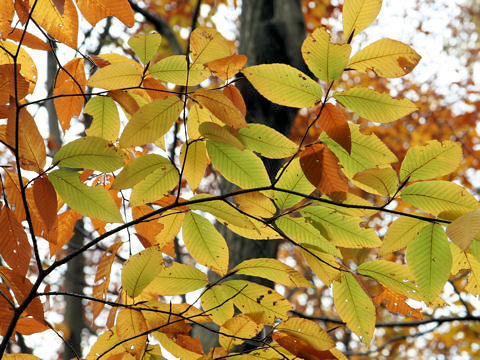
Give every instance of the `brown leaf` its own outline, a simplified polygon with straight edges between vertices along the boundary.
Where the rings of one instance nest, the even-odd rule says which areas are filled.
[[[350,129],[348,125],[348,121],[343,114],[343,112],[332,104],[327,103],[322,111],[321,115],[318,121],[319,125],[323,131],[327,132],[327,135],[341,146],[350,154],[351,148],[351,138]]]
[[[37,208],[42,210],[39,213],[47,229],[47,230],[51,230],[56,221],[57,213],[57,195],[55,189],[46,176],[41,177],[36,179],[33,184],[33,191],[35,203]]]
[[[208,68],[213,72],[220,78],[225,81],[229,79],[234,77],[239,71],[243,69],[247,61],[247,56],[235,54],[230,56],[212,61],[207,64]]]
[[[236,86],[232,85],[227,85],[223,90],[223,94],[232,101],[233,104],[240,110],[244,117],[245,116],[247,111],[245,102],[241,93]]]
[[[83,217],[72,209],[68,209],[68,210],[58,215],[57,219],[57,223],[55,224],[57,236],[56,243],[52,242],[49,243],[50,247],[50,255],[53,256],[66,244],[68,243],[74,234],[74,228],[77,221]]]
[[[308,344],[305,340],[292,336],[284,334],[280,332],[273,333],[273,339],[279,343],[282,347],[286,349],[291,353],[301,358],[307,360],[315,360],[338,359],[328,350],[318,350]]]
[[[340,167],[338,164],[338,160],[334,154],[323,144],[315,144],[308,147],[300,153],[300,163],[303,171],[308,180],[319,190],[323,193],[327,194],[333,192],[348,192],[348,183],[339,173]]]
[[[127,91],[121,90],[113,90],[115,91],[110,91],[108,95],[109,96],[121,106],[125,111],[131,115],[132,115],[139,110],[139,106],[135,100]]]
[[[22,45],[28,47],[32,49],[50,51],[52,50],[50,45],[36,36],[28,32],[21,30],[17,28],[13,28],[8,34],[8,38],[19,43],[23,36]]]
[[[14,64],[4,64],[0,66],[0,104],[4,105],[10,102],[14,101],[15,94],[15,82],[17,87],[17,95],[19,100],[24,98],[28,93],[29,87],[29,83],[25,79],[20,73],[20,66],[17,66],[16,71],[14,71]]]

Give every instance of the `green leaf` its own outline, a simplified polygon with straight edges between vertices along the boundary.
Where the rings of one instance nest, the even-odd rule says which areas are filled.
[[[335,281],[333,285],[333,295],[335,307],[341,319],[346,322],[348,328],[358,335],[362,342],[368,345],[372,338],[374,332],[376,316],[375,311],[375,307],[372,301],[355,279],[352,274],[343,272],[340,282]]]
[[[362,264],[357,268],[357,272],[362,275],[367,276],[376,280],[385,286],[399,293],[416,300],[421,300],[421,297],[418,293],[417,286],[412,282],[413,278],[408,268],[403,265],[389,261],[381,260],[375,260],[373,261],[369,261]]]
[[[155,277],[145,289],[145,292],[165,296],[181,295],[189,292],[197,290],[208,285],[208,279],[206,274],[192,266],[181,264],[174,261],[169,267],[162,266]]]
[[[51,172],[48,176],[48,178],[62,199],[74,210],[82,215],[107,222],[113,222],[122,223],[123,219],[114,200],[106,189],[100,186],[92,187],[87,186],[82,183],[79,178],[79,173],[72,171],[63,169],[59,169]]]
[[[390,196],[394,194],[397,190],[399,183],[398,176],[395,170],[389,166],[384,168],[373,168],[364,170],[356,174],[354,177],[353,183],[358,187],[370,193],[379,195],[384,196]]]
[[[301,50],[305,62],[312,73],[322,81],[327,82],[339,79],[343,72],[348,62],[351,51],[351,45],[347,44],[340,45],[332,43],[330,40],[330,35],[325,28],[321,27],[314,30],[303,42]]]
[[[75,168],[83,168],[96,170],[104,172],[111,172],[123,166],[126,156],[122,151],[118,149],[110,142],[102,138],[93,136],[86,136],[71,142],[61,147],[59,151],[54,155],[53,163],[61,166]]]
[[[155,277],[159,271],[161,271],[163,264],[163,255],[158,246],[152,246],[130,257],[124,265],[122,269],[121,279],[123,290],[125,290],[128,296],[133,298],[141,294],[144,289]]]
[[[440,225],[432,224],[428,224],[408,246],[406,256],[408,266],[415,279],[424,300],[429,304],[436,297],[443,288],[449,276],[452,265],[452,256],[445,231]]]
[[[420,55],[408,45],[396,40],[385,38],[374,42],[361,50],[351,58],[347,66],[348,68],[363,72],[370,70],[374,71],[378,76],[382,77],[393,78],[405,75],[412,71],[421,59]]]
[[[226,274],[228,270],[229,258],[228,248],[225,240],[222,236],[208,220],[190,211],[185,217],[182,232],[185,245],[191,256],[199,263],[208,267],[222,276]]]
[[[259,93],[272,102],[282,105],[299,108],[307,107],[311,107],[320,102],[323,94],[321,86],[299,70],[286,64],[263,64],[249,67],[243,70],[243,73]]]
[[[209,140],[207,143],[207,150],[212,163],[215,167],[226,179],[242,188],[250,188],[261,187],[270,185],[270,180],[261,159],[248,150],[240,150],[233,146],[218,142]]]
[[[452,220],[466,213],[479,207],[478,201],[464,188],[454,183],[450,182],[437,180],[438,181],[427,181],[414,183],[406,187],[400,194],[400,198],[426,212],[444,219]]]
[[[374,90],[367,88],[353,88],[343,92],[335,92],[333,96],[342,104],[360,116],[368,120],[379,123],[388,123],[397,120],[419,109],[409,99],[405,98],[400,100],[392,98],[391,96],[386,93],[380,93]]]
[[[301,287],[309,287],[313,285],[305,279],[304,276],[294,269],[276,259],[268,258],[257,258],[244,261],[231,270],[239,275],[246,275],[259,277],[267,279],[275,283],[278,283],[292,288]]]
[[[380,248],[379,253],[380,256],[383,256],[406,247],[418,234],[428,223],[414,218],[408,217],[400,217],[391,224],[388,229],[385,235],[384,240]]]
[[[309,206],[301,209],[301,214],[316,228],[320,231],[322,235],[331,241],[337,246],[349,248],[371,248],[380,246],[381,242],[373,228],[364,228],[359,225],[363,222],[363,219],[338,213],[337,211],[321,206]]]
[[[276,185],[277,188],[293,191],[304,194],[310,194],[316,189],[308,180],[302,170],[300,163],[299,158],[295,158],[283,173],[283,166],[277,174],[277,178],[282,173],[282,175]],[[303,199],[304,197],[284,192],[275,191],[275,202],[279,209],[286,209],[295,205]]]
[[[331,139],[323,132],[320,137],[319,140],[327,144],[329,148],[337,157],[341,166],[343,167],[343,171],[348,178],[353,179],[355,174],[366,169],[381,167],[398,161],[397,157],[390,150],[374,133],[367,135],[361,133],[359,125],[355,124],[349,124],[351,135],[351,150],[350,155],[346,150]]]
[[[136,87],[141,86],[143,71],[139,64],[121,63],[116,63],[114,64],[108,65],[100,69],[92,75],[87,82],[87,86],[95,88],[101,88],[111,90]]]
[[[150,69],[150,75],[159,80],[183,86],[187,86],[187,63],[185,55],[174,55],[165,58],[154,64]],[[199,84],[210,76],[210,71],[201,64],[195,64],[190,66],[188,73],[188,86],[195,86]]]
[[[238,135],[238,139],[249,149],[260,154],[264,157],[275,159],[279,159],[292,156],[297,152],[298,146],[285,136],[272,128],[262,124],[248,124],[249,127],[240,129]]]
[[[132,207],[144,204],[148,202],[157,200],[164,196],[178,184],[179,178],[178,170],[172,164],[168,164],[161,167],[154,171],[143,180],[134,186],[130,199],[130,204]]]
[[[157,33],[143,34],[139,33],[131,37],[128,41],[128,45],[133,49],[140,60],[145,66],[149,62],[157,52],[162,40],[161,35]]]
[[[112,141],[116,141],[118,137],[120,126],[120,122],[118,110],[116,104],[110,97],[104,96],[95,96],[88,101],[84,109],[84,114],[90,114],[93,118],[91,125],[85,132],[89,136],[96,136]]]
[[[239,310],[245,314],[255,314],[257,320],[266,325],[273,325],[276,319],[286,320],[288,317],[288,313],[292,308],[292,306],[288,300],[275,291],[267,287],[251,282],[244,280],[231,280],[223,283],[224,287],[229,288],[232,292],[232,301]]]
[[[442,142],[436,140],[432,140],[423,146],[414,146],[409,149],[401,165],[400,174],[401,182],[409,177],[409,181],[426,180],[446,175],[456,170],[462,161],[462,153],[461,144],[456,142],[446,140]]]
[[[123,169],[116,177],[111,187],[113,189],[126,189],[131,187],[143,180],[149,175],[161,168],[165,171],[171,164],[169,160],[159,155],[153,154],[146,154],[148,155],[143,155],[136,158],[127,164]]]
[[[447,227],[446,232],[449,238],[459,247],[464,251],[468,249],[473,241],[480,232],[480,208],[475,210],[471,211],[460,217],[456,219],[451,223]]]
[[[229,301],[233,295],[231,289],[227,288],[220,284],[209,288],[203,293],[201,297],[202,307],[208,316],[210,316],[215,323],[221,325],[234,316],[234,309],[233,302]]]
[[[345,0],[343,7],[343,20],[344,36],[346,41],[352,38],[371,24],[377,16],[381,8],[382,0]]]
[[[240,140],[231,133],[227,128],[212,122],[204,122],[200,124],[198,129],[201,135],[205,137],[206,139],[215,141],[231,145],[241,150],[245,150],[245,147]]]
[[[301,245],[310,249],[312,247],[320,251],[342,258],[340,251],[329,241],[322,236],[319,230],[310,224],[307,220],[302,217],[293,217],[286,215],[276,219],[275,224],[290,238]]]
[[[169,96],[164,99],[157,99],[143,106],[136,112],[135,112],[125,128],[120,138],[120,146],[124,148],[127,147],[142,145],[155,141],[166,133],[177,119],[183,108],[183,103],[178,96]]]

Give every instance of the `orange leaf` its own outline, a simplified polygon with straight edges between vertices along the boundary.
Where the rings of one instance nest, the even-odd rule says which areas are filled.
[[[238,88],[233,85],[229,85],[223,89],[223,94],[232,101],[233,104],[239,109],[243,116],[246,116],[246,111],[247,111],[245,102],[241,93],[238,89]]]
[[[33,192],[35,203],[37,208],[40,209],[39,213],[48,231],[52,228],[56,220],[57,216],[57,195],[55,189],[46,176],[42,176],[34,181],[33,188]]]
[[[4,0],[2,3],[2,8],[0,12],[0,38],[1,40],[5,40],[9,34],[11,27],[10,27],[15,13],[14,4],[12,0]]]
[[[50,329],[50,328],[45,322],[41,322],[37,319],[28,317],[23,317],[25,318],[20,318],[15,329],[15,331],[16,331],[24,335],[29,335],[45,331]]]
[[[20,42],[23,35],[22,45],[28,47],[32,49],[50,51],[52,50],[49,44],[42,40],[36,36],[28,32],[21,30],[17,28],[12,28],[8,34],[8,38],[16,42]]]
[[[146,90],[152,99],[152,100],[165,98],[170,95],[170,91],[162,84],[162,82],[151,77],[146,77],[148,78],[145,78],[142,84],[143,84],[143,88],[154,89],[156,90]]]
[[[78,95],[76,96],[71,96],[55,98],[54,101],[60,123],[64,132],[70,128],[71,117],[80,115],[84,104],[84,100],[83,95],[86,83],[86,79],[84,69],[84,60],[80,58],[76,58],[68,62],[64,67],[65,70],[60,70],[57,76],[53,93],[55,96],[62,95]]]
[[[387,287],[383,287],[382,293],[371,299],[378,305],[383,304],[387,310],[393,313],[397,313],[405,315],[410,316],[417,319],[422,319],[423,317],[422,313],[417,309],[411,307],[406,303],[407,297],[394,291]]]
[[[151,245],[155,244],[155,237],[158,233],[162,231],[164,225],[154,221],[148,221],[135,224],[135,228],[138,234],[145,238]],[[134,219],[136,219],[153,211],[152,207],[145,205],[141,205],[139,206],[133,207],[132,211],[132,215]]]
[[[139,108],[139,106],[135,100],[130,94],[128,91],[120,90],[113,90],[115,91],[110,91],[108,95],[122,107],[125,111],[131,115],[133,115]]]
[[[20,222],[26,219],[25,214],[21,192],[17,174],[5,171],[5,178],[4,189],[7,195],[8,202],[10,207],[15,209],[13,211],[18,221]],[[23,184],[27,183],[27,179],[23,178]]]
[[[0,335],[3,337],[7,329],[14,314],[14,311],[11,305],[15,303],[15,302],[8,288],[4,283],[0,283],[0,289],[2,296],[0,296]]]
[[[16,81],[18,100],[23,99],[28,93],[29,88],[29,84],[21,74],[19,73],[20,67],[17,67],[16,75],[15,73],[13,64],[5,64],[0,66],[0,104],[6,104],[13,100],[15,96],[15,81]]]
[[[109,16],[113,16],[120,20],[128,27],[133,26],[135,22],[133,10],[131,8],[127,0],[110,0],[106,1],[102,0],[76,0],[77,4],[82,14],[92,26],[102,19]]]
[[[15,11],[16,11],[22,25],[24,25],[27,19],[28,19],[29,9],[29,0],[15,0],[15,5],[14,3]]]
[[[176,335],[176,344],[188,350],[199,354],[203,354],[203,351],[201,341],[199,338],[194,338],[190,336],[181,334],[177,334],[179,335]]]
[[[315,144],[308,147],[300,153],[300,163],[303,171],[308,180],[323,193],[327,194],[333,192],[348,192],[348,184],[346,180],[340,176],[339,172],[340,168],[338,164],[338,160],[334,154],[323,144]]]
[[[230,56],[212,61],[207,64],[208,68],[220,78],[225,81],[229,79],[234,77],[239,71],[243,69],[247,61],[247,56],[234,54]]]
[[[50,242],[50,255],[53,256],[66,244],[68,243],[74,234],[74,229],[76,222],[83,217],[72,209],[68,209],[68,210],[62,213],[57,216],[56,230],[57,232],[57,243]]]
[[[350,129],[348,125],[348,122],[344,115],[342,111],[333,105],[334,104],[327,103],[322,111],[321,115],[319,119],[319,127],[326,132],[328,136],[340,145],[350,154],[351,148],[351,138]]]
[[[16,218],[11,210],[7,207],[3,207],[0,211],[0,238],[0,253],[4,261],[21,276],[25,276],[28,270],[32,251],[31,247],[28,241],[26,233],[21,224]]]
[[[273,334],[274,340],[280,345],[291,353],[297,356],[302,359],[308,360],[312,360],[337,359],[329,350],[318,350],[308,344],[305,340],[294,337],[295,336],[285,335],[281,332],[277,332]]]

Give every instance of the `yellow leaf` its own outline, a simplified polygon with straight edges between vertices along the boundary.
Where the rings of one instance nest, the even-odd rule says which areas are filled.
[[[303,340],[307,342],[309,345],[318,350],[327,350],[335,347],[335,343],[325,330],[323,330],[315,321],[299,318],[290,318],[276,326],[276,330]]]
[[[243,128],[247,126],[247,124],[243,115],[239,109],[233,104],[231,100],[218,90],[197,89],[193,96],[199,103],[207,108],[214,115],[225,124],[237,128]]]
[[[158,332],[157,331],[154,335],[161,344],[166,350],[177,358],[181,359],[198,360],[202,358],[203,354],[198,353],[187,349],[173,339],[170,338],[165,334]]]
[[[234,313],[234,308],[232,300],[231,302],[232,296],[236,293],[232,293],[231,289],[227,288],[220,284],[211,287],[203,293],[201,299],[202,303],[202,307],[206,313],[210,316],[215,323],[221,325],[233,317]]]
[[[4,360],[42,360],[42,359],[34,355],[30,354],[24,354],[18,353],[16,354],[4,354],[3,357]]]
[[[241,150],[245,150],[245,147],[240,140],[236,137],[225,127],[217,124],[213,122],[204,122],[200,124],[199,129],[200,134],[204,136],[205,138],[219,142],[225,143],[233,146]]]
[[[370,193],[385,196],[390,196],[394,194],[397,190],[399,182],[397,172],[390,167],[386,167],[384,168],[373,168],[364,170],[358,173],[354,176],[353,183],[358,187]]]
[[[311,107],[320,102],[323,94],[321,86],[299,70],[286,64],[266,64],[262,65],[252,66],[243,70],[243,73],[259,93],[269,100],[277,104],[296,108]]]
[[[179,212],[175,210],[167,210],[156,222],[164,226],[163,227],[162,231],[155,236],[155,242],[162,248],[166,245],[173,241],[179,232],[184,220],[185,214],[184,212]]]
[[[141,84],[143,72],[142,68],[137,64],[120,63],[108,65],[100,69],[91,76],[87,83],[88,86],[97,88],[101,88],[109,90],[113,90],[125,88],[139,87]]]
[[[2,3],[2,10],[0,13],[0,38],[1,40],[5,40],[11,30],[11,24],[15,14],[15,10],[13,1],[7,0]]]
[[[309,248],[310,252],[300,249],[301,253],[302,253],[309,266],[315,274],[324,284],[329,285],[334,281],[340,280],[341,272],[335,269],[334,267],[338,267],[339,265],[333,255],[321,252],[314,249]]]
[[[199,84],[210,76],[210,71],[201,64],[192,64],[189,68],[184,55],[173,55],[165,58],[154,64],[149,70],[151,76],[159,80],[183,86],[186,86],[188,81],[188,86],[195,86]]]
[[[269,218],[275,215],[276,209],[274,204],[271,199],[259,192],[251,192],[245,194],[235,195],[234,199],[240,209],[247,213],[251,214],[258,217]]]
[[[327,82],[339,79],[344,70],[348,62],[351,51],[351,45],[347,44],[340,45],[332,43],[330,40],[330,34],[322,27],[314,30],[305,40],[302,45],[301,51],[306,64],[313,74],[323,81]]]
[[[134,356],[137,360],[141,359],[146,347],[147,335],[139,336],[139,335],[148,329],[145,319],[140,311],[123,307],[118,314],[116,324],[117,334],[120,340],[129,340],[122,343],[123,348],[129,353]]]
[[[263,325],[257,323],[245,315],[241,314],[232,318],[227,321],[221,326],[220,330],[223,334],[219,334],[219,342],[222,347],[229,351],[235,346],[241,344],[247,339],[252,338],[258,334],[262,329]]]
[[[20,47],[16,63],[18,65],[20,65],[20,74],[28,81],[29,85],[28,93],[33,93],[37,79],[37,69],[35,64],[33,60],[28,53],[23,47]],[[9,64],[15,64],[12,58],[9,54],[16,54],[19,46],[9,41],[0,41],[0,65]]]
[[[398,41],[386,38],[387,39],[381,39],[373,43],[361,50],[351,58],[347,66],[348,68],[360,71],[365,72],[369,69],[375,72],[378,76],[390,78],[400,77],[411,72],[422,58],[419,54],[408,45]]]
[[[150,62],[150,61],[156,53],[161,43],[162,38],[160,34],[156,33],[151,33],[149,34],[137,34],[131,37],[128,41],[129,46],[134,50],[136,54],[139,58],[141,62],[145,65]]]
[[[105,96],[95,96],[88,101],[84,109],[84,114],[90,114],[93,118],[92,123],[88,129],[86,129],[86,134],[89,136],[97,136],[113,142],[117,140],[120,127],[120,120],[118,110],[116,105],[112,98]]]
[[[449,238],[459,247],[463,250],[467,250],[472,242],[475,238],[480,232],[480,209],[475,209],[456,219],[446,227],[446,232]]]
[[[192,33],[190,37],[190,46],[191,56],[193,60],[193,64],[203,64],[229,56],[232,52],[232,45],[217,31],[211,28],[203,27],[197,27]]]
[[[183,174],[187,180],[190,187],[195,192],[204,176],[207,165],[207,155],[205,142],[201,141],[190,142],[187,152],[186,147],[186,142],[182,146],[180,156],[180,160],[181,164],[184,164],[184,170]]]
[[[367,27],[375,20],[381,8],[382,0],[346,0],[343,7],[343,24],[345,41],[348,41]]]

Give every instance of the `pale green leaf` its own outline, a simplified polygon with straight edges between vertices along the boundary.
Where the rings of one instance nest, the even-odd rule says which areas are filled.
[[[408,45],[396,40],[385,38],[374,42],[361,50],[351,58],[347,66],[348,68],[363,72],[370,70],[374,71],[378,76],[390,78],[400,77],[409,73],[413,70],[422,57]]]
[[[303,42],[301,50],[305,62],[312,73],[322,81],[327,82],[339,79],[345,68],[348,62],[351,51],[351,45],[347,44],[340,45],[332,43],[330,40],[330,35],[325,28],[321,27],[314,30]]]
[[[411,217],[400,217],[389,226],[379,251],[379,255],[383,256],[406,247],[428,223]]]
[[[264,157],[275,159],[279,159],[292,156],[297,152],[298,146],[285,136],[272,128],[262,124],[248,124],[249,127],[240,129],[238,135],[238,139],[249,149],[260,154]]]
[[[139,295],[148,284],[152,281],[163,266],[163,255],[158,246],[152,246],[130,257],[124,265],[122,269],[121,281],[123,289],[127,294],[129,296],[133,298]]]
[[[229,319],[233,317],[234,313],[234,309],[233,302],[228,300],[232,298],[232,290],[223,286],[224,285],[219,284],[208,288],[208,290],[203,293],[201,297],[202,307],[206,314],[211,317],[214,322],[221,325]]]
[[[144,204],[148,202],[154,201],[159,199],[165,195],[177,185],[178,185],[179,176],[177,168],[171,164],[166,164],[154,171],[143,180],[134,186],[130,199],[130,204],[132,207]]]
[[[299,70],[286,64],[266,64],[248,67],[242,71],[258,92],[271,101],[277,104],[298,108],[311,107],[320,102],[323,94],[321,86]]]
[[[145,66],[149,62],[157,52],[162,40],[161,34],[156,33],[144,34],[138,33],[130,38],[128,41],[128,45],[133,49],[140,60]]]
[[[400,171],[400,180],[402,181],[408,178],[409,181],[426,180],[446,175],[456,170],[462,161],[462,151],[460,143],[447,140],[440,142],[436,140],[432,140],[423,146],[414,146],[409,149],[402,163]]]
[[[469,248],[472,242],[476,236],[480,234],[480,208],[475,210],[471,211],[460,217],[456,219],[450,224],[447,227],[446,232],[449,238],[459,247],[464,251]]]
[[[198,129],[201,135],[205,137],[206,139],[231,145],[241,150],[245,150],[245,147],[239,139],[235,136],[225,127],[217,124],[213,122],[204,122],[200,124]]]
[[[173,55],[163,59],[151,66],[149,70],[151,76],[159,80],[183,86],[187,86],[187,62],[184,55]],[[188,86],[194,86],[199,84],[210,76],[210,71],[201,64],[195,64],[190,66],[188,73]]]
[[[441,225],[431,224],[424,227],[415,239],[408,244],[406,256],[408,267],[415,279],[424,300],[429,304],[440,293],[449,277],[451,266],[452,268],[452,256],[448,242],[447,236]]]
[[[207,150],[212,163],[215,167],[226,179],[242,188],[250,188],[261,187],[270,185],[270,181],[264,165],[261,159],[248,150],[240,150],[230,145],[210,140],[207,143]]]
[[[180,156],[180,160],[181,164],[184,164],[184,169],[183,173],[191,189],[195,191],[198,187],[204,176],[208,161],[207,158],[206,146],[205,142],[201,141],[190,142],[187,152],[186,147],[186,142],[182,146]]]
[[[185,217],[182,230],[183,240],[187,249],[192,257],[199,263],[208,267],[222,276],[226,274],[228,270],[229,258],[228,248],[225,240],[222,236],[208,220],[190,211]]]
[[[318,251],[313,248],[309,248],[308,251],[300,248],[302,254],[307,262],[309,267],[314,273],[322,282],[328,286],[334,282],[332,281],[339,281],[342,272],[338,270],[340,266],[333,255],[328,254]]]
[[[101,88],[109,90],[137,87],[141,85],[143,70],[138,64],[120,63],[116,63],[103,67],[93,74],[87,82],[87,86],[97,88]]]
[[[478,201],[464,188],[452,182],[442,181],[430,181],[418,182],[410,185],[403,189],[400,195],[401,199],[413,205],[426,212],[444,219],[452,220],[473,210],[479,207]]]
[[[381,93],[368,88],[353,88],[343,92],[335,92],[333,96],[342,104],[360,116],[368,120],[379,123],[388,123],[399,119],[419,109],[409,99],[405,98],[399,100],[392,98],[388,93]]]
[[[142,145],[155,141],[166,133],[177,119],[183,108],[183,103],[178,96],[168,96],[167,98],[154,100],[154,101],[143,106],[135,113],[127,124],[120,138],[120,146],[125,148],[133,146]]]
[[[245,341],[242,339],[254,338],[262,329],[264,324],[260,324],[254,321],[247,315],[240,314],[230,319],[222,325],[220,329],[219,340],[220,345],[226,350],[229,351],[234,347],[243,343]]]
[[[379,195],[384,196],[391,196],[397,191],[399,183],[397,172],[390,167],[386,167],[384,168],[373,168],[364,170],[356,174],[353,179],[353,183],[358,187],[370,193]]]
[[[211,28],[205,27],[196,27],[190,35],[190,48],[191,56],[193,60],[193,64],[204,64],[214,60],[224,58],[232,54],[232,45],[217,31]]]
[[[111,172],[123,166],[126,156],[122,151],[118,149],[110,142],[102,138],[93,136],[86,136],[73,141],[61,147],[54,157],[52,162],[59,166],[75,168],[83,168],[96,170],[104,172]]]
[[[362,342],[368,345],[370,342],[374,333],[376,317],[374,304],[370,298],[364,291],[351,273],[343,272],[341,280],[333,283],[333,295],[335,307],[341,319],[346,322],[348,328],[358,335]]]
[[[122,223],[123,220],[119,210],[114,200],[106,189],[101,186],[89,187],[82,183],[79,178],[79,173],[73,171],[62,169],[50,172],[48,178],[62,199],[74,210],[82,215],[107,222],[113,222]]]
[[[367,27],[374,21],[380,11],[382,4],[382,0],[345,0],[343,7],[343,27],[345,40],[348,41]]]
[[[118,137],[120,126],[120,120],[118,110],[116,104],[110,97],[104,96],[95,96],[88,101],[84,109],[84,114],[88,114],[92,116],[93,119],[90,127],[85,131],[88,136],[96,136],[112,141],[116,141]]]

